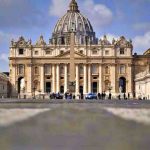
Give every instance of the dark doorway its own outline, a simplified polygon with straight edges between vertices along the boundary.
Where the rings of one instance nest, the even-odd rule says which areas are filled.
[[[83,86],[80,86],[79,89],[79,91],[82,95],[83,93]]]
[[[119,79],[119,91],[123,93],[126,93],[126,78],[122,77],[120,78]]]
[[[60,93],[64,93],[64,86],[61,86],[60,89]]]
[[[97,82],[93,82],[92,85],[92,91],[93,93],[97,93]]]
[[[46,92],[49,93],[51,92],[51,82],[46,82]]]
[[[21,92],[21,81],[25,78],[21,77],[19,78],[18,79],[18,94],[22,93]]]

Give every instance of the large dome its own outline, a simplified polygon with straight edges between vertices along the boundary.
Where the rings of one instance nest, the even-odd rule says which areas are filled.
[[[58,21],[54,29],[52,37],[52,41],[58,44],[66,44],[67,42],[67,38],[69,33],[73,31],[74,33],[75,31],[76,43],[79,44],[83,44],[87,43],[87,42],[91,44],[95,44],[97,41],[95,37],[95,32],[93,30],[92,26],[90,22],[87,18],[82,15],[78,9],[78,6],[76,1],[74,0],[72,0],[69,7],[71,7],[70,8],[64,16],[60,19]]]

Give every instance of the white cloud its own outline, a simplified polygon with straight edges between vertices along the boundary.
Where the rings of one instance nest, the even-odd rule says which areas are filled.
[[[8,61],[8,56],[10,56],[6,53],[1,53],[0,56],[0,61],[4,61],[8,63],[9,59]]]
[[[83,2],[83,7],[82,7],[84,11],[84,12],[88,18],[92,21],[92,24],[96,27],[100,28],[109,24],[112,22],[113,16],[112,11],[106,6],[102,4],[97,4],[93,2],[95,1],[91,0],[87,0]]]
[[[144,35],[140,36],[136,36],[133,40],[134,50],[137,52],[144,53],[142,52],[150,48],[150,30],[148,33],[147,31]]]
[[[92,22],[91,22],[95,27],[100,28],[109,24],[110,24],[113,18],[113,15],[111,10],[106,6],[102,4],[97,4],[93,1],[95,0],[80,0],[78,6],[79,4],[80,9],[82,14],[86,15]],[[70,2],[70,0],[52,0],[52,2],[49,11],[50,16],[62,17],[64,13],[68,10],[68,6]]]
[[[137,23],[133,25],[133,28],[136,30],[146,31],[150,30],[150,22],[145,22],[141,23]]]
[[[52,0],[52,2],[50,6],[49,11],[50,16],[62,17],[63,13],[64,15],[65,13],[66,12],[68,8],[68,4],[70,3],[70,0]]]

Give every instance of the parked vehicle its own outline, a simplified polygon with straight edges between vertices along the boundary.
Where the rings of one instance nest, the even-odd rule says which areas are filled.
[[[96,99],[97,99],[97,95],[93,93],[88,93],[85,97],[85,99],[93,99],[91,100]]]
[[[56,99],[63,99],[63,95],[59,94],[61,93],[56,93],[55,96]]]

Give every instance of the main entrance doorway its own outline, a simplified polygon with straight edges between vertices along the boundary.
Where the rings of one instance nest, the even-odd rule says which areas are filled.
[[[120,77],[119,80],[119,92],[124,93],[126,93],[126,78],[122,77]]]
[[[25,78],[22,77],[18,78],[18,93],[21,94],[19,93],[24,92],[25,88],[25,84],[24,79]]]
[[[98,87],[97,82],[93,82],[92,85],[92,91],[93,93],[97,93],[97,85]]]
[[[60,89],[60,93],[64,93],[64,86],[61,86]]]
[[[46,92],[49,93],[51,92],[51,82],[46,82]]]
[[[83,93],[83,86],[80,86],[79,89],[79,91],[82,95]]]

